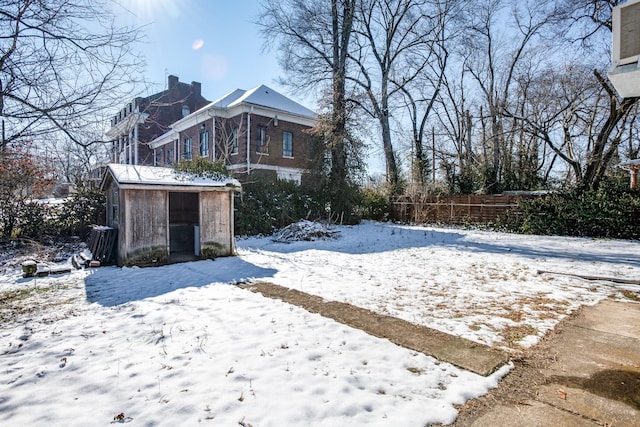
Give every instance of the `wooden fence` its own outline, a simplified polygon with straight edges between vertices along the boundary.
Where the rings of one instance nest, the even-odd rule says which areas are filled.
[[[518,201],[533,196],[511,195],[459,195],[442,197],[432,196],[403,196],[392,203],[392,215],[394,220],[413,223],[437,223],[456,224],[469,223],[484,224],[496,222],[500,216],[508,211],[517,216]]]

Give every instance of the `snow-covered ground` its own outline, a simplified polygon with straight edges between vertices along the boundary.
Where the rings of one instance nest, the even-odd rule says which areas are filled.
[[[512,351],[535,343],[542,334],[582,304],[595,304],[603,298],[640,298],[640,287],[554,274],[538,274],[538,270],[634,279],[640,279],[640,242],[512,235],[490,232],[372,223],[351,227],[335,227],[339,233],[335,239],[282,243],[264,237],[237,240],[239,256],[146,269],[106,267],[75,271],[66,275],[24,280],[16,268],[0,273],[1,314],[10,306],[26,305],[18,316],[0,323],[0,425],[87,426],[123,422],[132,425],[241,425],[245,426],[318,425],[420,425],[453,422],[457,413],[454,406],[490,390],[509,369],[509,365],[485,378],[281,302],[235,287],[235,282],[266,281],[373,310]]]

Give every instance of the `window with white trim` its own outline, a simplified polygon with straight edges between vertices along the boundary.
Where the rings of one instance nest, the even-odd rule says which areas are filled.
[[[192,146],[193,144],[192,138],[188,137],[186,137],[184,141],[184,146],[183,159],[188,160],[192,160],[193,158]]]
[[[290,132],[285,131],[284,133],[283,131],[283,157],[293,157],[293,148],[292,133]]]
[[[234,127],[232,130],[231,139],[231,148],[230,153],[233,154],[238,154],[239,150],[238,135],[239,131],[238,127]]]
[[[260,154],[269,154],[269,149],[268,145],[269,143],[269,139],[267,135],[267,131],[266,127],[258,126],[257,129],[256,152]]]
[[[209,133],[206,129],[204,131],[200,133],[200,156],[203,157],[208,157],[209,153]]]

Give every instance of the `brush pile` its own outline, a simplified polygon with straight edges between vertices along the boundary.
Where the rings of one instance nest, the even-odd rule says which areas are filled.
[[[334,229],[326,224],[304,220],[285,227],[275,232],[272,238],[273,241],[283,243],[289,243],[297,241],[311,241],[320,240],[335,239],[339,236],[339,231]]]

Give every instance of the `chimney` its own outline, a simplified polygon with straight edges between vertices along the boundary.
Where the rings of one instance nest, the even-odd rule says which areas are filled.
[[[201,95],[201,84],[200,82],[192,81],[191,84],[193,89],[192,91],[194,95],[199,96]]]
[[[177,76],[169,75],[168,78],[168,89],[171,89],[178,85],[178,80],[179,80]]]

